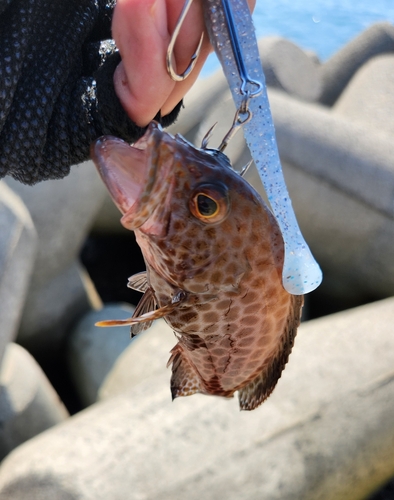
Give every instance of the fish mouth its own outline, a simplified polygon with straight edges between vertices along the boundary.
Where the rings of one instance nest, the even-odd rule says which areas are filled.
[[[144,224],[161,200],[160,180],[168,174],[169,164],[160,157],[160,143],[164,133],[158,123],[152,121],[143,136],[131,146],[121,139],[111,136],[103,136],[93,143],[91,147],[91,156],[103,181],[107,188],[115,204],[123,215],[121,222],[127,228],[133,230]],[[152,192],[156,196],[151,196]]]

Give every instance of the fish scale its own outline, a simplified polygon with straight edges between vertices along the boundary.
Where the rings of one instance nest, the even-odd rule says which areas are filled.
[[[171,389],[173,398],[199,393],[230,398],[238,390],[241,409],[252,410],[262,403],[273,390],[289,357],[300,320],[303,297],[289,294],[282,285],[284,250],[283,240],[277,222],[258,194],[231,166],[226,156],[218,151],[195,148],[181,137],[166,133],[153,121],[140,142],[130,146],[115,138],[100,139],[92,148],[92,155],[100,173],[114,201],[123,213],[122,222],[125,227],[134,231],[146,263],[146,277],[130,278],[130,286],[146,291],[133,317],[123,321],[111,320],[101,322],[101,326],[130,325],[134,334],[149,326],[153,320],[162,317],[173,328],[178,342],[172,350],[169,362],[172,366]]]

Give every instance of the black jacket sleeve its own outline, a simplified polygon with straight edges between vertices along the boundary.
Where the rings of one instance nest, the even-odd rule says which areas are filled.
[[[26,184],[33,184],[42,180],[60,178],[68,175],[71,165],[84,161],[89,157],[90,143],[103,134],[112,134],[130,142],[139,138],[144,131],[130,120],[123,109],[114,91],[113,74],[120,58],[110,32],[114,0],[0,0],[0,39],[2,43],[0,54],[0,177],[10,175]],[[179,111],[180,103],[167,118],[155,117],[165,126],[173,122]]]

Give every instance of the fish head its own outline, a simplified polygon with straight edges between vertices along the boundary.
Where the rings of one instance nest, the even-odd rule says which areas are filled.
[[[100,138],[92,147],[92,156],[114,202],[123,214],[121,221],[124,227],[134,231],[148,267],[172,285],[193,293],[214,293],[221,289],[235,289],[239,280],[249,267],[245,246],[253,244],[249,239],[252,220],[260,219],[253,231],[262,233],[254,239],[272,238],[271,226],[275,223],[257,193],[238,173],[233,170],[227,157],[217,150],[197,149],[182,137],[165,133],[155,121],[148,126],[145,135],[132,146],[115,137]],[[282,238],[277,230],[277,238]]]

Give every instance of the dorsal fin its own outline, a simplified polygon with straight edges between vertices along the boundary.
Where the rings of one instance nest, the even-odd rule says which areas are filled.
[[[185,355],[182,346],[178,343],[171,351],[171,356],[167,364],[167,368],[172,363],[171,389],[172,399],[174,399],[180,396],[188,396],[200,392],[202,392],[200,378],[197,372]]]
[[[145,293],[147,290],[149,286],[147,277],[147,273],[148,272],[144,271],[133,275],[133,276],[129,277],[127,286],[132,289],[140,292]]]
[[[277,354],[270,364],[254,379],[238,391],[240,410],[253,410],[269,397],[276,385],[287,362],[292,349],[299,324],[300,323],[301,311],[303,303],[303,296],[298,296],[292,295],[292,310],[288,318],[285,331],[282,337],[282,344]]]

